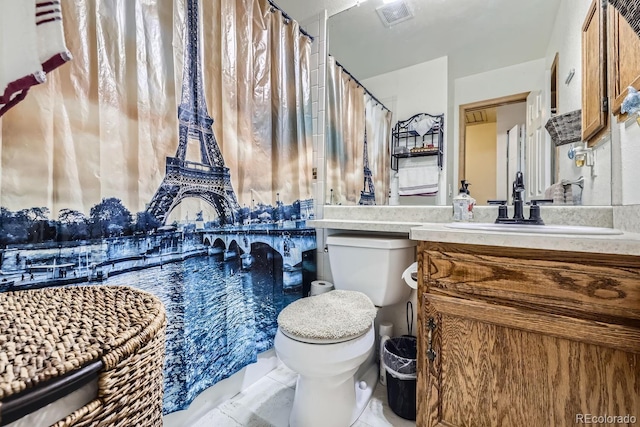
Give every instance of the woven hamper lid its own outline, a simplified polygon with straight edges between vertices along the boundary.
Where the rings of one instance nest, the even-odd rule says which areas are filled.
[[[344,340],[360,336],[370,328],[376,316],[376,308],[368,297],[361,292],[340,290],[335,290],[326,293],[311,297],[299,299],[283,309],[278,317],[278,324],[283,333],[303,339],[318,340]]]
[[[139,342],[140,336],[149,335],[144,342],[149,340],[164,323],[165,313],[162,303],[151,294],[127,287],[105,286],[86,286],[17,291],[0,293],[0,400],[54,378],[78,369],[91,362],[102,360],[106,369],[137,349],[131,347],[133,342]],[[111,352],[126,346],[126,351]]]

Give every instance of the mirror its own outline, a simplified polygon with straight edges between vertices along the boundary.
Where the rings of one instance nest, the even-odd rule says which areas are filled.
[[[400,204],[434,204],[447,205],[458,192],[459,180],[465,178],[471,182],[471,193],[479,204],[486,204],[487,199],[508,198],[514,156],[525,171],[529,199],[542,198],[553,183],[566,182],[576,191],[582,189],[581,205],[611,205],[611,145],[609,131],[593,148],[596,161],[594,166],[580,165],[568,157],[572,144],[556,146],[543,127],[553,114],[562,114],[581,109],[582,27],[591,2],[570,0],[538,0],[534,2],[455,0],[398,0],[391,2],[380,0],[326,0],[317,7],[326,9],[329,15],[327,26],[328,52],[394,113],[392,124],[418,113],[445,114],[445,162],[438,197],[400,197]],[[490,134],[496,154],[482,155],[477,150],[476,134]],[[303,16],[302,7],[310,7],[311,3],[290,0],[279,3],[296,18]],[[516,155],[507,156],[507,146],[523,147]],[[511,97],[520,97],[518,103],[500,101]],[[515,131],[519,140],[512,143]],[[474,178],[465,175],[468,170]]]

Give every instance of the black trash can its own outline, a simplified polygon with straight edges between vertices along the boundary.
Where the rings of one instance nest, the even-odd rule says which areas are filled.
[[[384,345],[383,356],[383,361],[386,373],[388,403],[393,412],[404,419],[412,420],[416,420],[416,407],[417,341],[415,336],[403,336],[402,337],[392,338],[386,341]]]

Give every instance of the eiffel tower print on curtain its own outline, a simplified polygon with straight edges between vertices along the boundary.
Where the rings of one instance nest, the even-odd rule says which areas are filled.
[[[363,152],[364,164],[364,184],[363,189],[361,192],[361,196],[359,201],[359,205],[375,205],[375,190],[374,185],[372,179],[372,175],[371,171],[369,167],[368,154],[367,134],[366,127],[366,121],[365,123],[364,146]]]
[[[188,0],[185,22],[185,42],[181,102],[178,108],[179,130],[179,144],[175,157],[166,157],[166,175],[146,210],[162,223],[165,224],[172,210],[185,198],[199,198],[209,203],[217,212],[221,225],[234,223],[239,207],[231,182],[229,170],[226,166],[212,129],[213,120],[208,114],[204,92],[200,58],[200,43],[198,31],[198,0]],[[198,141],[200,150],[200,162],[186,161],[186,154],[189,140]]]

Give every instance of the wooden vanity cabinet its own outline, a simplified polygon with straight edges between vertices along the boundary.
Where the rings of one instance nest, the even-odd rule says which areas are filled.
[[[633,415],[640,423],[640,257],[620,256],[421,242],[419,248],[418,381],[417,426],[571,426],[578,423],[580,414],[618,416]]]

